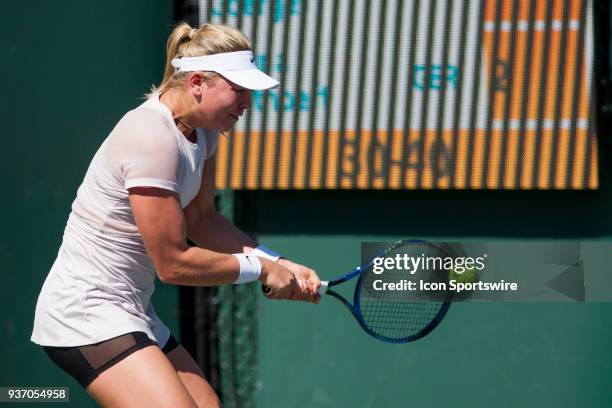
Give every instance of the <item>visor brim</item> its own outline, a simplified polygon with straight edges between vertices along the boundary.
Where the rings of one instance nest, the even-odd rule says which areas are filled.
[[[279,82],[261,71],[257,69],[250,69],[248,70],[238,70],[218,72],[221,75],[230,81],[244,88],[251,90],[266,90],[275,88],[279,86]]]

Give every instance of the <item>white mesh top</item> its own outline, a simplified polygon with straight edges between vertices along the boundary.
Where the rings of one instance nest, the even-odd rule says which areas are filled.
[[[96,153],[79,188],[69,216],[58,255],[46,279],[38,299],[31,341],[44,346],[70,347],[95,343],[134,331],[142,331],[163,346],[171,333],[156,315],[150,299],[154,289],[155,271],[135,223],[129,200],[128,188],[140,186],[157,187],[177,192],[182,208],[186,207],[199,191],[204,161],[213,155],[217,145],[218,132],[197,128],[197,143],[190,143],[177,128],[170,112],[159,100],[159,96],[153,96],[140,106],[126,114],[118,123]]]

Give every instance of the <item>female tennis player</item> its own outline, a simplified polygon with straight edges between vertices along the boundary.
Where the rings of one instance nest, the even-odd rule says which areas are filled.
[[[207,286],[258,281],[272,288],[271,298],[317,302],[320,282],[314,270],[282,258],[257,243],[218,213],[214,208],[215,151],[218,133],[232,128],[244,112],[251,107],[251,90],[264,90],[276,87],[279,83],[256,68],[248,38],[228,26],[206,24],[196,29],[184,23],[175,28],[168,39],[166,68],[162,84],[150,94],[146,102],[123,116],[94,156],[73,203],[59,252],[40,293],[36,309],[32,341],[43,346],[52,361],[75,378],[100,405],[111,407],[220,407],[219,400],[193,359],[174,338],[155,312],[151,300],[156,275],[163,282],[182,285]],[[187,246],[187,238],[198,244],[195,248]]]

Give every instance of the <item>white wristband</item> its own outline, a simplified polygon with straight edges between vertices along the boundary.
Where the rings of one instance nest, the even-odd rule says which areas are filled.
[[[237,254],[232,254],[238,259],[240,266],[240,271],[239,275],[234,284],[246,283],[258,280],[259,276],[260,276],[262,267],[258,257],[251,254],[249,255],[239,253]]]
[[[251,255],[256,255],[254,256],[260,257],[276,262],[280,259],[281,255],[263,245],[259,245],[258,247],[254,249],[251,253]]]

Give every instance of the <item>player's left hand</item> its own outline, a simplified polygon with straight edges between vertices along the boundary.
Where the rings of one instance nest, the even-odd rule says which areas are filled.
[[[312,295],[311,302],[317,304],[320,300],[320,296],[318,292],[321,283],[319,278],[315,271],[303,265],[298,264],[282,257],[278,262],[280,265],[290,270],[294,274],[303,290],[309,291]]]

